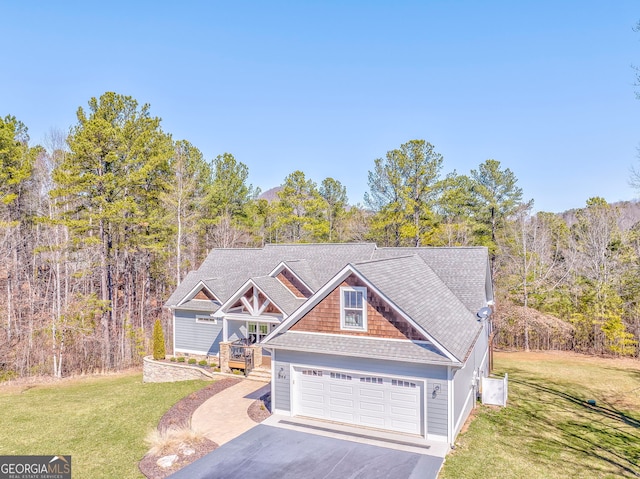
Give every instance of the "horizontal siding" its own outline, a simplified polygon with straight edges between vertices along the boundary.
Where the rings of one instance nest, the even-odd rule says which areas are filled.
[[[346,369],[398,376],[405,376],[437,379],[446,381],[447,377],[447,366],[425,365],[410,363],[406,363],[383,360],[346,357],[278,350],[277,355],[278,359],[284,361],[291,363],[315,365],[328,368],[341,369]]]
[[[279,360],[274,361],[273,377],[274,385],[274,394],[273,409],[277,409],[283,411],[291,411],[290,396],[291,398],[290,389],[291,382],[290,373],[290,362],[283,361]]]
[[[438,381],[428,380],[426,393],[427,399],[427,433],[435,435],[447,436],[448,432],[448,381],[444,380]],[[437,386],[439,386],[439,391],[435,392]]]
[[[239,339],[245,338],[248,336],[246,322],[233,320],[228,320],[228,337],[229,341],[233,342]]]
[[[222,322],[220,319],[217,324],[196,323],[196,312],[181,310],[176,310],[174,313],[175,322],[174,337],[176,350],[196,351],[202,354],[218,354],[219,350],[219,342],[222,341]]]

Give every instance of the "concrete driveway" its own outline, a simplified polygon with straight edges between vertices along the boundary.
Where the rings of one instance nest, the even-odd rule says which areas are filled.
[[[308,479],[331,478],[364,478],[425,479],[436,478],[443,461],[442,457],[400,450],[277,427],[260,424],[220,447],[211,453],[172,475],[169,479],[208,479],[219,478],[286,479],[301,478]]]

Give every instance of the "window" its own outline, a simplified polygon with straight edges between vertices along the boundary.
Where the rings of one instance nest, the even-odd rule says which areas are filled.
[[[264,337],[268,335],[269,331],[269,323],[264,323],[248,322],[247,325],[248,336],[252,344],[261,341]]]
[[[343,287],[340,289],[341,297],[341,329],[366,330],[367,328],[366,301],[366,288],[362,287]]]
[[[338,373],[332,373],[334,372],[330,373],[330,377],[333,379],[349,380],[349,382],[353,378],[349,375]]]
[[[375,377],[360,377],[360,382],[366,383],[379,384],[383,384],[383,378]]]
[[[397,380],[393,379],[395,380],[392,380],[392,386],[406,387],[411,388],[416,388],[416,383],[411,382],[407,381]]]
[[[304,375],[311,376],[315,376],[322,377],[323,375],[323,371],[319,370],[302,370],[302,374]]]
[[[218,323],[217,318],[215,318],[209,315],[196,315],[196,323],[210,324],[214,324],[214,325]]]

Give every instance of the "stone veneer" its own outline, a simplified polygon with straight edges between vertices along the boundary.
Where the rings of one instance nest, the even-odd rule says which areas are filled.
[[[198,379],[202,380],[213,379],[214,375],[210,372],[199,367],[186,364],[158,361],[154,360],[150,355],[143,359],[143,383],[173,382]]]

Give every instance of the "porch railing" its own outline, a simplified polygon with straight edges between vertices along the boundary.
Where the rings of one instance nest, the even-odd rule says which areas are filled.
[[[254,367],[254,348],[242,339],[231,344],[230,348],[229,367],[235,369],[244,369],[245,378]]]

